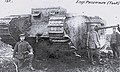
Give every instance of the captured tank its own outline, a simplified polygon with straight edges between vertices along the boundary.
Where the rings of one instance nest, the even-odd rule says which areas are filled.
[[[105,21],[101,18],[97,16],[93,17],[84,16],[84,15],[77,16],[67,13],[66,9],[59,7],[53,7],[49,8],[32,8],[32,10],[31,14],[25,15],[13,15],[3,18],[0,19],[0,36],[2,37],[2,41],[3,41],[6,43],[10,44],[14,47],[15,44],[18,40],[19,42],[19,34],[24,33],[25,33],[26,36],[26,40],[31,44],[34,50],[35,58],[39,58],[38,59],[46,57],[58,57],[69,56],[74,53],[75,49],[80,54],[86,50],[86,45],[87,33],[90,29],[90,24],[92,24],[96,25],[96,29],[100,36],[104,36],[106,27],[105,26]],[[116,27],[118,27],[117,25]],[[110,28],[112,28],[111,26]]]

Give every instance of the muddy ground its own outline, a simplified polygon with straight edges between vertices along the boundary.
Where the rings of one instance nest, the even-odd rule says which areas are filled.
[[[35,71],[31,71],[31,70],[25,67],[20,70],[22,72],[120,72],[120,59],[105,59],[104,62],[103,62],[100,64],[96,62],[95,65],[90,64],[89,60],[87,59],[76,57],[77,58],[73,58],[69,59],[71,58],[65,59],[55,59],[51,58],[40,60],[34,60],[34,61],[33,65],[36,70]]]
[[[48,57],[49,58],[34,59],[33,62],[33,66],[35,69],[35,71],[31,71],[30,69],[25,66],[28,64],[24,64],[22,68],[21,67],[20,72],[120,72],[120,59],[116,59],[110,58],[111,59],[106,58],[105,57],[101,63],[100,65],[97,61],[96,61],[95,65],[92,65],[89,60],[88,58],[84,57],[74,57],[76,56],[64,57],[64,56],[60,58]],[[7,45],[2,46],[4,47],[0,47],[0,72],[16,72],[15,69],[15,67],[13,63],[11,58],[13,50],[10,49],[12,49],[11,46]],[[11,57],[8,57],[9,56]]]
[[[34,69],[35,67],[35,71],[31,71],[30,69],[25,66],[28,64],[24,64],[22,68],[21,67],[20,72],[120,72],[120,59],[104,59],[104,63],[103,61],[100,65],[97,61],[95,64],[96,65],[92,65],[89,61],[88,59],[76,57],[73,58],[73,57],[69,58],[59,59],[54,58],[50,58],[39,60],[34,59],[33,64]],[[0,72],[15,72],[15,68],[12,62],[10,61],[8,60],[10,59],[3,59],[5,60],[1,60],[4,62],[0,62]],[[4,67],[3,65],[4,63]]]

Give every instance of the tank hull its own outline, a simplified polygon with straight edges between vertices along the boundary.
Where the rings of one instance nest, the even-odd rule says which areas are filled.
[[[93,18],[82,15],[80,16],[73,16],[69,17],[66,13],[66,10],[62,8],[43,8],[37,9],[32,9],[32,14],[30,15],[19,15],[16,17],[15,15],[14,17],[9,19],[10,21],[7,23],[2,24],[1,22],[0,26],[1,30],[0,31],[0,35],[3,39],[4,42],[10,44],[14,47],[15,43],[19,41],[19,34],[24,33],[26,34],[26,41],[28,41],[32,46],[34,50],[34,53],[36,57],[41,58],[42,55],[44,58],[45,54],[46,56],[55,55],[62,56],[62,54],[65,54],[69,56],[69,54],[74,53],[76,49],[79,52],[83,51],[80,49],[85,49],[86,51],[87,32],[90,30],[90,24],[94,23],[98,24],[97,26],[101,25],[103,23],[99,21],[99,20],[102,20],[97,17]],[[97,20],[95,20],[96,18]],[[47,14],[44,14],[45,13]]]

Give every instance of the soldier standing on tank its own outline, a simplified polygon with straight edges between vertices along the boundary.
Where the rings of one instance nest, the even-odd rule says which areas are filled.
[[[96,32],[94,28],[95,28],[95,25],[90,25],[90,29],[91,29],[88,33],[87,42],[87,46],[89,51],[88,55],[89,53],[89,57],[92,63],[93,64],[94,64],[94,60],[93,56],[97,54],[98,55],[97,47],[98,48],[100,48],[99,36],[97,32]],[[99,57],[98,56],[98,58],[99,58]]]
[[[114,58],[120,58],[119,53],[119,49],[118,49],[120,46],[120,35],[119,35],[117,31],[116,33],[116,28],[113,28],[113,33],[111,34],[110,45],[113,51],[113,54]]]
[[[14,48],[13,58],[17,60],[18,66],[18,68],[21,68],[23,64],[25,61],[25,60],[29,60],[29,67],[31,70],[35,70],[32,66],[32,62],[34,54],[33,56],[33,50],[31,46],[28,42],[24,40],[25,38],[25,34],[20,34],[20,41],[16,43],[15,47]]]

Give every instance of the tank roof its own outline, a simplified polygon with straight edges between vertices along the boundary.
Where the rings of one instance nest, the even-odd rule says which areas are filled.
[[[49,7],[47,8],[32,8],[32,10],[41,10],[52,9],[60,9],[67,10],[61,7]]]
[[[5,23],[9,24],[9,22],[13,19],[11,18],[0,18],[0,22],[1,24]]]
[[[105,21],[101,18],[99,16],[96,16],[92,17],[88,17],[89,21],[85,23],[92,24],[93,24],[93,23],[105,25]]]
[[[31,15],[29,14],[23,14],[21,15],[14,15],[6,16],[6,18],[14,18],[25,17],[29,17]]]

